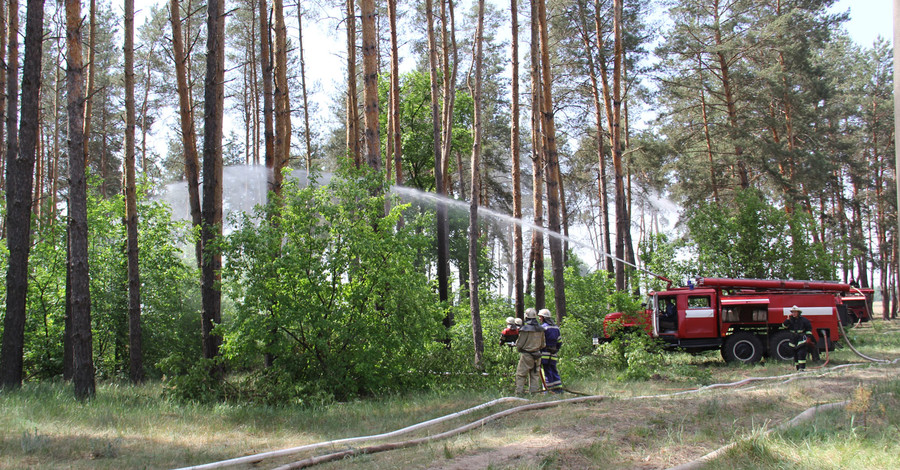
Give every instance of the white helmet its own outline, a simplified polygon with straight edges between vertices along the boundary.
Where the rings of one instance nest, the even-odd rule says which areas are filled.
[[[551,314],[549,310],[545,308],[546,309],[541,309],[539,313],[537,314],[541,317],[551,318]]]
[[[525,310],[525,318],[528,319],[532,319],[536,318],[537,314],[536,310],[533,308],[529,308]]]
[[[522,326],[523,324],[523,320],[520,318],[515,318],[515,324],[518,326]]]
[[[515,323],[515,318],[511,316],[506,318],[506,324],[511,325]]]

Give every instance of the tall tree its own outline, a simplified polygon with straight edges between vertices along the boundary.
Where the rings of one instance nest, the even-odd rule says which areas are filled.
[[[82,17],[80,0],[66,0],[67,91],[69,177],[69,237],[70,255],[68,268],[71,276],[69,287],[70,291],[73,357],[73,380],[75,396],[81,400],[91,398],[95,393],[95,374],[92,351],[90,279],[88,260],[87,193],[85,166],[84,113],[85,109],[84,74],[82,55]]]
[[[434,16],[432,0],[425,1],[429,64],[430,88],[434,164],[435,186],[436,192],[442,196],[447,194],[442,173],[441,148],[441,121],[439,112],[438,69],[437,48],[434,27]],[[443,302],[449,301],[449,231],[446,205],[439,201],[436,209],[437,255],[437,267],[439,299]],[[449,309],[444,320],[444,326],[449,329],[453,321],[452,314]]]
[[[400,78],[397,21],[397,0],[388,0],[388,7],[389,21],[391,32],[391,63],[390,118],[391,125],[389,129],[389,133],[388,138],[393,140],[393,156],[396,185],[403,185],[402,160],[402,137],[400,123]]]
[[[299,1],[297,7],[298,31],[298,44],[300,67],[300,73],[304,118],[304,130],[306,152],[305,167],[308,175],[312,170],[313,155],[312,146],[312,135],[309,118],[310,112],[308,98],[306,76],[306,70],[303,40],[303,10]]]
[[[7,157],[6,152],[5,130],[7,95],[4,93],[0,93],[0,186],[5,187],[5,178]],[[8,10],[9,2],[0,2],[0,63],[5,63],[6,58],[8,35]],[[6,67],[0,67],[0,90],[7,90],[7,71]],[[4,228],[4,223],[0,220],[0,233],[5,233]]]
[[[625,190],[625,174],[623,165],[622,120],[621,111],[622,99],[621,95],[624,46],[622,32],[622,0],[613,0],[614,18],[614,42],[612,104],[613,111],[610,122],[611,132],[611,150],[613,158],[615,196],[616,212],[616,289],[623,290],[627,288],[627,283],[624,262],[628,249],[626,245],[630,242],[630,228],[631,224]]]
[[[273,172],[274,192],[280,196],[283,179],[282,171],[287,166],[290,155],[291,119],[290,113],[289,88],[287,80],[287,33],[283,10],[283,0],[273,0],[275,44],[274,54],[275,62],[275,119],[276,123],[275,154],[272,168]]]
[[[359,143],[359,124],[358,107],[356,61],[356,21],[354,0],[346,0],[347,46],[347,89],[346,142],[347,150],[357,168],[361,166],[361,155]]]
[[[533,182],[533,219],[535,227],[543,227],[543,192],[544,170],[543,148],[544,144],[541,111],[542,106],[540,40],[540,30],[539,9],[536,1],[531,1],[530,9],[531,42],[530,46],[531,68],[531,123]],[[543,232],[539,230],[532,230],[532,242],[529,266],[533,265],[535,309],[545,308],[544,253]],[[530,278],[526,285],[531,286]]]
[[[84,136],[85,142],[89,142],[91,137],[91,131],[93,104],[93,95],[95,87],[96,67],[95,68],[96,54],[97,21],[96,16],[97,11],[96,4],[96,0],[91,0],[89,8],[89,23],[88,54],[88,61],[87,65],[88,71],[85,109],[84,124]],[[105,170],[104,166],[100,164],[101,176]],[[89,164],[87,152],[85,154],[86,163]],[[86,144],[84,149],[88,152],[88,145]]]
[[[271,29],[268,17],[268,8],[266,0],[259,0],[259,17],[260,61],[263,85],[263,110],[264,132],[264,159],[266,168],[274,170],[276,154],[274,120],[275,113],[274,96],[274,71],[270,43],[270,33]],[[273,171],[268,190],[274,189],[275,184]]]
[[[38,96],[40,84],[41,40],[41,25],[43,18],[43,2],[29,0],[26,16],[26,47],[23,74],[22,98],[23,104],[21,134],[16,138],[17,119],[18,21],[18,2],[14,0],[10,2],[10,37],[9,66],[11,77],[9,81],[9,109],[7,113],[8,146],[7,151],[6,186],[9,261],[6,284],[7,288],[6,311],[0,356],[0,387],[16,388],[21,387],[23,372],[24,335],[28,281],[28,260],[31,244],[31,224],[33,177],[38,127]]]
[[[366,161],[370,168],[378,170],[381,166],[379,125],[378,80],[378,51],[375,18],[375,0],[360,0],[362,21],[364,104]]]
[[[548,228],[556,234],[560,234],[560,191],[558,154],[552,94],[552,77],[550,71],[550,50],[546,11],[546,1],[538,0],[538,19],[540,40],[542,91],[542,127],[545,145],[544,152],[546,167]],[[558,235],[550,237],[549,243],[552,269],[554,278],[554,297],[557,321],[561,322],[566,310],[564,284],[564,256],[561,239]]]
[[[484,8],[484,0],[479,0],[477,26],[475,35],[474,78],[474,84],[470,90],[473,98],[473,142],[471,168],[471,198],[470,202],[468,242],[469,252],[469,292],[474,348],[474,365],[479,370],[483,368],[483,355],[484,349],[479,300],[479,273],[478,269],[479,245],[478,241],[479,237],[478,207],[481,194],[480,172],[482,145],[482,72]]]
[[[223,124],[224,102],[224,47],[225,15],[224,0],[209,0],[207,10],[207,49],[204,100],[203,188],[201,240],[204,252],[202,267],[202,323],[201,328],[203,358],[212,359],[218,356],[222,338],[212,330],[221,322],[221,292],[220,285],[222,261],[221,252],[211,243],[222,234],[222,220]],[[220,372],[217,367],[213,374],[217,376]]]
[[[189,204],[192,223],[195,230],[199,230],[202,224],[200,196],[200,165],[191,92],[189,87],[188,68],[188,58],[185,51],[180,12],[179,0],[170,0],[170,15],[173,41],[172,46],[172,52],[174,60],[179,109],[182,144],[184,156],[184,173],[187,183]],[[198,239],[195,245],[195,254],[198,267],[202,265],[203,253],[202,240]]]
[[[520,121],[519,98],[518,15],[518,0],[511,0],[510,8],[511,20],[511,56],[512,60],[511,103],[511,173],[513,189],[513,218],[522,219],[520,151],[519,125]],[[513,268],[515,315],[523,319],[524,311],[523,255],[523,245],[522,225],[516,223],[513,228]]]
[[[134,0],[125,0],[125,36],[124,40],[126,125],[125,134],[125,187],[127,250],[129,333],[129,378],[134,383],[141,383],[144,379],[141,315],[141,291],[139,261],[138,232],[135,167],[135,138],[134,53]]]

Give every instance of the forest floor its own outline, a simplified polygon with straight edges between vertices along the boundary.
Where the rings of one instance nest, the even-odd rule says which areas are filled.
[[[575,394],[537,395],[526,401],[502,404],[395,438],[306,452],[239,465],[231,468],[271,468],[330,452],[354,450],[441,433],[502,411],[526,404],[547,403],[546,409],[519,411],[458,435],[406,448],[344,458],[317,466],[324,469],[394,469],[398,468],[483,469],[669,468],[690,461],[733,442],[738,445],[706,466],[710,468],[894,468],[900,451],[900,364],[867,364],[845,347],[830,355],[828,364],[797,375],[790,364],[775,363],[740,366],[726,365],[716,353],[697,356],[693,365],[709,371],[704,387],[658,374],[648,381],[624,382],[586,379],[566,384],[569,388],[595,397],[577,402]],[[69,398],[70,390],[62,385],[25,386],[24,391],[0,395],[0,468],[170,468],[195,465],[335,439],[384,433],[491,401],[496,395],[465,392],[364,401],[305,409],[216,405],[186,405],[159,398],[161,386],[129,387],[103,386],[90,404],[80,404]],[[856,328],[851,335],[866,355],[892,359],[900,357],[900,322],[874,321]],[[789,429],[766,433],[812,406],[849,400],[843,408],[817,414],[813,420]],[[733,386],[712,387],[708,384],[730,384],[751,378]]]

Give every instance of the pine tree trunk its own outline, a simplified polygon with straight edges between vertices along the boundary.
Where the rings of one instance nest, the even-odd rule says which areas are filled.
[[[511,0],[510,4],[512,45],[511,50],[512,68],[511,125],[511,170],[513,197],[513,218],[522,219],[522,211],[520,145],[519,75],[518,20],[518,0]],[[514,303],[515,317],[524,318],[523,241],[522,225],[517,223],[513,227],[513,269]]]
[[[482,130],[482,63],[484,8],[484,0],[478,0],[478,20],[475,38],[474,76],[474,85],[471,91],[474,103],[473,130],[473,145],[471,167],[471,192],[468,241],[469,251],[469,290],[471,317],[473,329],[474,355],[474,367],[479,370],[483,369],[483,357],[484,349],[479,300],[479,284],[478,259],[479,249],[478,240],[479,236],[478,215],[479,198],[481,194],[480,169]]]
[[[84,73],[82,60],[81,5],[79,0],[66,0],[67,46],[67,109],[68,119],[69,191],[70,257],[71,287],[70,298],[71,302],[73,361],[73,378],[75,397],[80,400],[91,398],[95,393],[95,375],[92,354],[91,305],[89,280],[88,249],[87,204],[85,165],[84,114],[85,110]]]
[[[135,158],[135,108],[134,85],[134,0],[125,0],[125,41],[124,45],[126,126],[125,131],[125,188],[127,248],[129,331],[129,375],[131,382],[137,384],[143,382],[144,377],[142,341],[140,276],[139,266],[138,221],[136,202]]]
[[[546,5],[544,0],[538,0],[539,27],[541,56],[542,110],[542,127],[546,144],[544,154],[547,167],[546,173],[548,204],[547,210],[549,231],[560,234],[560,191],[558,154],[552,97],[552,77],[550,71],[550,59],[548,27],[546,17]],[[564,282],[564,263],[561,239],[557,236],[550,236],[549,243],[552,269],[554,280],[554,296],[557,322],[561,323],[566,311]]]
[[[6,187],[6,175],[7,161],[5,132],[7,97],[6,93],[0,92],[0,187]],[[0,2],[0,64],[6,63],[6,58],[8,35],[8,2]],[[0,90],[7,90],[7,74],[6,67],[0,67]],[[5,236],[5,223],[0,217],[0,236]]]
[[[397,11],[397,0],[389,0],[388,2],[390,29],[391,27],[391,119],[392,125],[391,134],[388,138],[393,139],[393,148],[395,171],[395,180],[397,185],[402,185],[404,180],[402,170],[402,138],[400,126],[400,88],[399,84],[400,78],[398,47],[398,33],[396,21]]]
[[[95,84],[95,59],[96,31],[97,27],[96,18],[96,0],[90,0],[89,23],[90,27],[89,31],[88,50],[88,64],[86,64],[88,70],[86,100],[84,115],[85,165],[89,165],[88,155],[89,151],[89,145],[92,129],[91,129],[93,101],[92,96],[94,92]],[[105,165],[101,165],[101,174],[105,169]],[[102,184],[105,185],[105,179]]]
[[[276,131],[274,148],[275,152],[273,164],[273,192],[280,198],[283,182],[283,170],[288,164],[291,149],[290,145],[292,128],[291,123],[289,93],[287,79],[287,32],[284,17],[282,0],[273,0],[274,18],[275,48],[274,52],[275,62],[275,115]]]
[[[301,6],[298,1],[297,11],[298,21],[298,43],[300,66],[301,87],[304,113],[305,139],[306,151],[305,168],[308,176],[312,169],[312,163],[313,157],[311,139],[311,132],[309,120],[309,107],[307,90],[305,61],[303,41],[303,29],[302,22],[303,14]]]
[[[222,235],[222,177],[223,155],[222,150],[223,132],[224,76],[224,35],[225,17],[224,0],[209,0],[207,14],[207,50],[204,101],[203,189],[201,237],[204,249],[201,290],[202,298],[202,318],[201,333],[203,358],[212,359],[218,356],[222,338],[211,331],[221,322],[221,306],[220,273],[222,265],[221,254],[213,247],[212,242]],[[212,372],[214,377],[221,378],[221,370],[217,367]]]
[[[197,229],[202,225],[199,185],[200,166],[196,138],[197,140],[191,94],[189,87],[188,72],[188,59],[185,54],[184,43],[184,36],[182,32],[179,0],[170,0],[170,16],[173,40],[172,49],[175,64],[176,83],[179,102],[179,111],[182,141],[185,163],[185,178],[187,182],[189,204],[193,229]],[[198,240],[195,245],[195,255],[198,268],[202,265],[202,241]]]
[[[434,168],[436,191],[439,195],[443,196],[447,194],[442,173],[441,148],[441,120],[439,112],[439,105],[440,97],[438,89],[438,81],[437,50],[434,27],[433,5],[432,0],[426,0],[425,4],[429,53],[430,87],[433,146],[432,150],[434,158]],[[446,204],[439,202],[436,209],[437,239],[437,269],[439,298],[442,303],[449,300],[449,234]],[[449,310],[444,320],[444,326],[449,329],[452,325],[453,317]]]
[[[532,1],[530,14],[531,22],[531,84],[532,96],[531,109],[533,182],[533,218],[535,227],[543,227],[543,190],[544,172],[543,149],[543,134],[541,114],[542,100],[541,84],[539,16],[536,2]],[[540,309],[545,307],[544,254],[543,232],[539,230],[532,230],[532,242],[529,266],[533,266],[535,308]],[[527,288],[532,285],[529,278],[526,282]]]
[[[263,86],[264,157],[263,157],[266,168],[272,171],[269,175],[267,190],[271,191],[275,188],[274,170],[276,155],[274,122],[275,118],[274,90],[274,70],[270,45],[271,31],[268,15],[268,6],[266,0],[259,0],[259,11],[260,23],[259,27],[260,51],[260,65],[262,74]]]
[[[442,120],[443,124],[441,158],[442,166],[441,170],[444,180],[444,195],[449,194],[451,186],[449,165],[452,149],[453,128],[456,88],[458,73],[458,51],[455,30],[455,20],[453,0],[441,1],[442,36],[443,88],[443,103]],[[464,186],[460,176],[460,189]],[[459,197],[464,197],[462,190]]]
[[[360,0],[362,21],[364,105],[366,160],[369,167],[379,171],[381,167],[379,122],[378,74],[377,36],[376,31],[375,16],[376,12],[374,0]]]
[[[346,141],[347,149],[357,169],[361,166],[361,154],[359,142],[359,132],[358,127],[359,123],[357,93],[356,74],[356,20],[354,4],[354,0],[346,0],[347,44],[347,50],[348,54],[347,63],[347,98]]]
[[[28,281],[28,259],[31,243],[31,215],[34,155],[29,156],[24,144],[20,154],[18,131],[18,82],[15,78],[18,70],[18,1],[12,0],[10,4],[9,29],[10,33],[8,66],[11,72],[7,90],[8,96],[7,126],[8,140],[6,173],[7,241],[9,253],[6,281],[7,296],[2,341],[0,348],[0,387],[11,389],[21,387],[23,374],[24,335]],[[25,97],[23,83],[23,102]],[[23,113],[23,129],[25,119]],[[32,111],[36,113],[36,106]]]

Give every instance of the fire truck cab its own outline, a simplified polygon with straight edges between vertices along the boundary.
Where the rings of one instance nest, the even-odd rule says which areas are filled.
[[[781,326],[795,304],[802,310],[802,315],[810,320],[818,349],[833,348],[840,334],[838,323],[841,309],[846,317],[839,295],[849,289],[849,285],[828,282],[706,278],[697,278],[696,284],[650,293],[643,319],[629,322],[619,313],[608,314],[604,323],[619,320],[622,326],[640,327],[640,323],[649,334],[662,340],[669,346],[692,352],[719,349],[727,362],[757,363],[764,355],[780,360],[792,360],[793,354],[788,344],[792,335]]]

